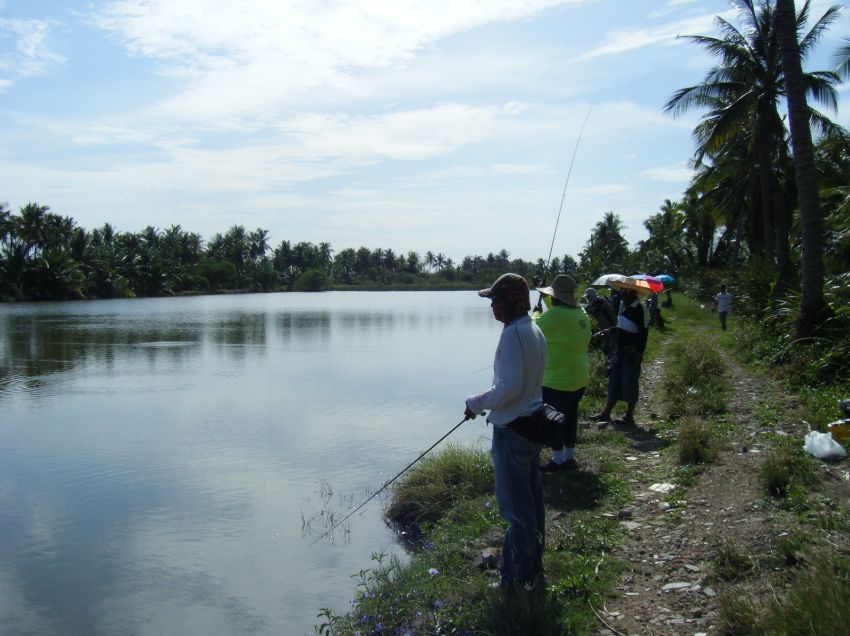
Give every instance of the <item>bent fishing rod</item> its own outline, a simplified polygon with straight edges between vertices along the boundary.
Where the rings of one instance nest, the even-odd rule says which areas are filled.
[[[389,481],[385,482],[383,486],[370,496],[341,520],[333,525],[331,528],[315,539],[309,546],[314,546],[317,542],[331,534],[335,529],[341,525],[370,501],[394,482],[451,434],[464,423],[473,418],[470,416],[465,416],[462,420],[426,450],[422,453]]]
[[[587,112],[580,130],[572,156],[569,166],[561,199],[549,252],[543,274],[543,284],[545,284],[546,273],[547,274],[558,229],[560,218],[574,163],[587,121],[588,121],[593,106],[591,105]]]

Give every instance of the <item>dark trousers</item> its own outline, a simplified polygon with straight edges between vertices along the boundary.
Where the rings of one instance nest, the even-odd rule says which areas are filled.
[[[565,423],[564,429],[556,439],[552,446],[553,451],[563,448],[574,448],[577,440],[578,420],[578,409],[579,403],[585,393],[586,387],[573,391],[562,391],[543,386],[542,391],[543,401],[554,407],[564,415]]]

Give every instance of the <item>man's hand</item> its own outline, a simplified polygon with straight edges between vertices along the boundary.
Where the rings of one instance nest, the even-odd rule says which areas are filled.
[[[468,406],[465,406],[465,409],[464,414],[466,419],[475,419],[477,414],[472,411]]]

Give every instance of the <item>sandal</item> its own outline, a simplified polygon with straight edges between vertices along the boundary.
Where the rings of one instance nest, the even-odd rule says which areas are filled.
[[[623,417],[616,420],[615,419],[615,423],[630,426],[634,426],[636,425],[636,421],[632,418],[627,418]]]
[[[606,415],[599,413],[601,414],[591,415],[589,418],[590,420],[600,422],[608,422],[612,421],[610,415]]]

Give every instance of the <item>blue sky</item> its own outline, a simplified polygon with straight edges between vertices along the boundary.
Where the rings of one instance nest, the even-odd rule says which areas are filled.
[[[235,224],[270,230],[270,241],[329,241],[336,250],[361,247],[440,252],[454,259],[504,249],[523,259],[546,258],[569,165],[584,118],[590,113],[572,172],[553,253],[576,255],[605,211],[618,213],[631,243],[646,237],[642,222],[668,198],[677,200],[687,185],[696,112],[674,119],[661,111],[674,90],[700,81],[713,60],[676,35],[715,33],[714,16],[736,19],[726,0],[134,0],[106,1],[0,0],[0,198],[15,210],[33,200],[91,230],[109,221],[119,232],[178,224],[208,239]],[[845,10],[807,64],[808,69],[832,68],[832,56],[850,29]],[[820,16],[831,3],[814,1],[812,15]],[[833,118],[850,127],[846,107]]]

